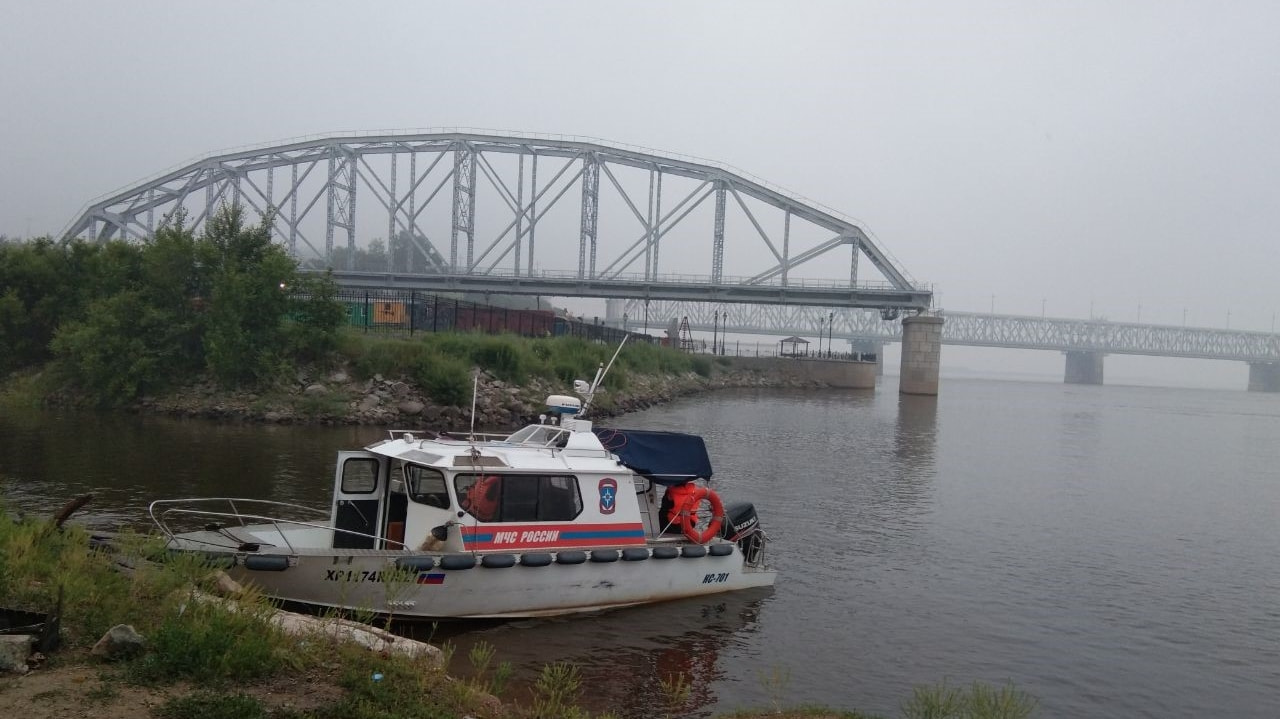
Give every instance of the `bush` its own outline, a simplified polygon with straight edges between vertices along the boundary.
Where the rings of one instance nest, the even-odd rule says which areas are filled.
[[[517,338],[513,336],[499,336],[495,337],[480,337],[469,355],[476,365],[504,380],[512,382],[524,381],[527,377],[522,349]]]
[[[412,375],[414,379],[432,399],[442,404],[456,406],[465,406],[472,395],[474,381],[468,363],[453,357],[447,357],[432,353],[421,356],[412,368]]]
[[[699,375],[706,378],[711,377],[712,371],[712,362],[706,357],[699,356],[691,358],[691,367],[694,372]]]
[[[300,276],[295,279],[288,301],[288,321],[284,327],[287,343],[287,352],[294,360],[306,362],[321,360],[332,354],[338,347],[338,330],[345,322],[344,306],[336,298],[337,287],[330,272],[322,276]]]
[[[50,522],[26,520],[18,522],[0,521],[0,605],[40,612],[52,610],[62,593],[64,638],[73,646],[89,646],[116,623],[129,623],[145,633],[154,623],[157,610],[166,606],[173,591],[204,573],[190,558],[177,558],[162,565],[139,561],[131,577],[118,571],[115,560],[164,554],[157,540],[125,533],[117,538],[115,555],[86,550],[90,544],[88,534],[74,525],[55,530]],[[0,500],[0,517],[4,517],[4,505]]]
[[[66,323],[59,328],[51,346],[61,359],[60,368],[96,404],[108,406],[129,400],[143,393],[158,389],[167,375],[166,360],[173,360],[171,349],[162,345],[164,317],[148,305],[138,292],[124,292],[92,303],[84,320]]]
[[[250,680],[270,676],[285,664],[278,648],[281,643],[279,635],[266,621],[265,606],[253,607],[242,604],[225,605],[209,601],[190,601],[182,609],[166,614],[157,629],[149,634],[147,653],[130,664],[130,678],[145,684],[165,684],[187,678],[210,682]]]

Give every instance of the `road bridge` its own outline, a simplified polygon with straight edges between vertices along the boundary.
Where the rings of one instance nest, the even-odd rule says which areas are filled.
[[[1067,383],[1102,384],[1104,355],[1120,354],[1242,361],[1250,366],[1249,390],[1280,392],[1280,335],[1273,333],[1076,319],[939,311],[934,314],[944,319],[940,342],[953,345],[1058,351],[1065,354]],[[705,303],[648,303],[633,301],[611,304],[608,320],[617,324],[625,313],[632,323],[647,321],[653,326],[666,326],[671,320],[687,318],[691,329],[708,332],[715,330],[738,334],[819,336],[842,339],[861,346],[902,341],[902,322],[885,319],[880,313],[820,307],[728,306]]]

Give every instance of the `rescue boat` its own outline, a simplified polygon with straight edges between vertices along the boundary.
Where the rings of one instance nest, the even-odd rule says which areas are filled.
[[[332,499],[327,510],[262,500],[226,498],[156,500],[148,511],[174,551],[196,553],[277,600],[404,618],[439,619],[520,618],[594,611],[772,585],[777,575],[768,562],[767,540],[752,503],[723,503],[711,485],[713,472],[704,441],[698,435],[596,427],[583,416],[607,368],[600,369],[593,383],[575,382],[580,397],[553,394],[540,421],[507,435],[467,433],[459,435],[397,430],[361,450],[338,452]]]

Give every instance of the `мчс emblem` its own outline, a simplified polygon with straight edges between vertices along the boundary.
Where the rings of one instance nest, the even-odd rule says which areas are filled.
[[[617,486],[617,482],[611,478],[605,478],[600,480],[599,485],[599,508],[601,513],[606,515],[614,513],[616,508]]]

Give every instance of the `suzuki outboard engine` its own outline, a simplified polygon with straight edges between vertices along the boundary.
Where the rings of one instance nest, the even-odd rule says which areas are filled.
[[[737,543],[748,564],[757,564],[761,559],[764,542],[763,532],[760,531],[758,516],[753,504],[748,502],[735,502],[725,506],[725,520],[721,529],[721,537]]]

